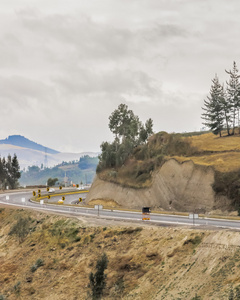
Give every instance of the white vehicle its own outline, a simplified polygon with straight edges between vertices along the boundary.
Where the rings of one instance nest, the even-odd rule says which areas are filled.
[[[78,190],[84,190],[84,187],[83,186],[81,187],[75,188]]]
[[[51,193],[55,192],[55,189],[54,188],[50,188],[48,192]]]

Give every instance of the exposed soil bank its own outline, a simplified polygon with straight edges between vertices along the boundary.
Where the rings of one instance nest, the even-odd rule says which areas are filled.
[[[191,161],[180,163],[174,159],[170,159],[157,171],[153,175],[153,182],[151,188],[139,189],[129,188],[123,187],[117,184],[104,181],[96,177],[87,197],[87,203],[92,200],[103,199],[112,200],[124,207],[139,209],[144,206],[149,206],[156,209],[172,210],[192,212],[192,211],[201,212],[209,212],[213,210],[220,209],[224,211],[230,208],[231,201],[227,198],[223,196],[216,196],[212,188],[212,184],[214,183],[214,171],[212,167],[209,167],[196,165]]]

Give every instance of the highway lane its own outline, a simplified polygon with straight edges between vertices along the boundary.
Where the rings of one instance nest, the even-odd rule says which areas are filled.
[[[99,211],[95,209],[77,206],[67,206],[63,205],[41,204],[28,201],[32,196],[32,192],[14,192],[12,193],[0,194],[0,203],[11,205],[17,205],[23,207],[28,207],[34,209],[40,209],[44,210],[71,214],[76,216],[77,215],[89,216],[103,218],[120,219],[124,220],[146,222],[158,224],[188,225],[189,226],[211,226],[225,228],[230,228],[240,230],[240,221],[236,221],[221,219],[201,218],[193,220],[188,217],[184,216],[169,215],[163,214],[151,214],[151,221],[142,221],[142,214],[139,212],[134,212],[115,210],[104,209]],[[83,194],[77,194],[75,195],[66,195],[65,203],[70,203],[80,197],[84,198]],[[61,196],[57,196],[56,200],[61,198]],[[53,194],[50,200],[54,199]]]

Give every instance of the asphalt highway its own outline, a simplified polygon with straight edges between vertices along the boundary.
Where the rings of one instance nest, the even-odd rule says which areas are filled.
[[[105,219],[115,219],[139,222],[148,222],[152,224],[160,224],[182,226],[182,225],[207,227],[208,228],[213,226],[217,228],[229,228],[233,229],[240,230],[240,221],[228,220],[225,219],[201,218],[190,219],[189,216],[181,216],[151,213],[150,218],[152,220],[142,221],[142,216],[141,212],[134,212],[117,210],[86,208],[88,207],[71,205],[73,203],[81,197],[83,201],[87,194],[80,190],[78,194],[66,194],[64,203],[69,205],[61,205],[53,204],[52,202],[57,202],[62,196],[57,196],[51,195],[51,200],[51,204],[47,203],[42,204],[30,201],[30,199],[32,196],[32,192],[22,191],[24,192],[11,192],[0,194],[0,203],[9,205],[9,206],[13,205],[21,207],[28,207],[28,208],[69,214],[83,216],[88,216]],[[44,202],[47,202],[47,199],[44,199]],[[65,189],[64,192],[68,192]]]

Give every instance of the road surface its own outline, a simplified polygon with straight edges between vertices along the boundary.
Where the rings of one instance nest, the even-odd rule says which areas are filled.
[[[87,194],[80,193],[82,194],[65,195],[65,204],[68,204],[68,206],[63,205],[49,204],[41,204],[29,201],[32,196],[32,192],[15,192],[0,194],[0,203],[5,204],[31,208],[34,209],[39,209],[47,211],[51,211],[56,212],[82,216],[89,216],[99,218],[126,220],[129,221],[146,222],[158,224],[188,225],[189,226],[211,226],[223,228],[228,228],[240,230],[240,221],[236,221],[223,219],[215,219],[207,218],[189,219],[189,217],[172,215],[160,214],[151,213],[151,221],[142,221],[142,214],[139,212],[135,212],[116,210],[112,210],[106,209],[98,210],[93,208],[89,208],[77,206],[73,206],[69,205],[80,197],[85,198]],[[62,196],[55,196],[51,195],[51,202],[60,200]]]

